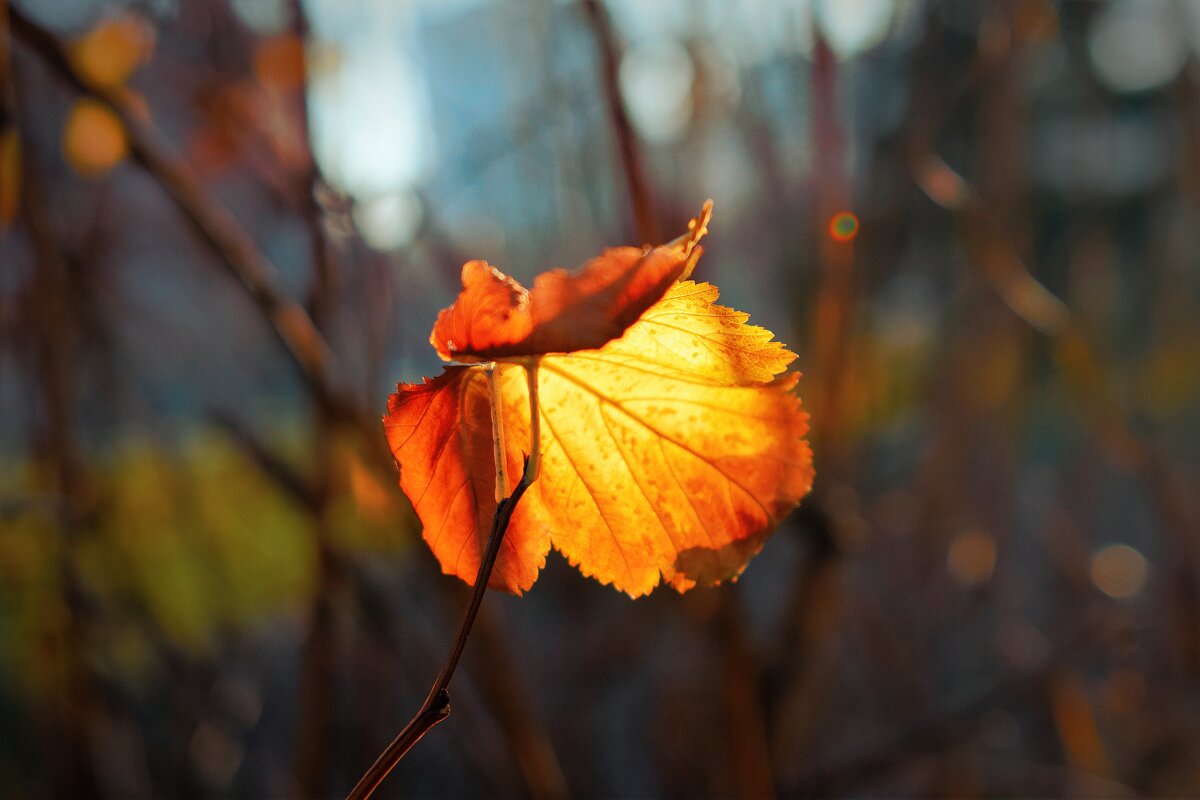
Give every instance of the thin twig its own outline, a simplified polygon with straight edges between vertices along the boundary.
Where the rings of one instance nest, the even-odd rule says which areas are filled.
[[[531,413],[530,424],[530,462],[528,470],[530,482],[535,481],[540,473],[540,411],[538,370],[540,363],[540,359],[532,358],[525,365],[525,370],[527,381],[527,388]]]
[[[448,688],[468,639],[489,581],[503,538],[516,504],[532,482],[529,466],[532,459],[526,458],[522,477],[510,496],[501,501],[496,508],[486,550],[480,564],[470,601],[465,611],[450,651],[426,699],[418,712],[371,766],[348,795],[347,800],[366,800],[408,751],[431,729],[447,717],[451,709]]]
[[[348,800],[366,800],[406,753],[431,729],[450,714],[449,684],[456,669],[477,616],[506,531],[517,502],[537,477],[540,452],[539,428],[536,422],[540,414],[537,393],[537,359],[524,364],[529,388],[529,409],[531,417],[530,455],[526,457],[521,479],[510,495],[498,500],[486,549],[481,560],[471,596],[450,651],[422,707],[362,777],[348,796]],[[493,428],[494,457],[498,466],[505,462],[502,421],[502,398],[496,377],[497,363],[488,364],[489,396]],[[506,480],[503,471],[498,468],[497,480]]]
[[[137,110],[128,96],[120,91],[91,84],[72,65],[65,47],[57,36],[28,17],[16,6],[9,9],[12,33],[31,48],[57,73],[79,91],[89,94],[108,107],[118,118],[127,134],[132,154],[159,182],[206,241],[221,254],[227,266],[245,286],[308,379],[319,389],[328,389],[327,346],[303,308],[283,295],[279,288],[278,271],[257,246],[250,235],[229,210],[212,201],[185,162],[172,152],[161,133],[145,115]]]
[[[303,374],[317,402],[326,407],[338,418],[346,420],[371,445],[370,452],[379,465],[390,468],[390,459],[379,445],[377,422],[370,420],[336,385],[330,370],[330,351],[326,341],[303,306],[287,296],[281,288],[278,271],[234,214],[211,197],[185,161],[174,153],[161,132],[137,105],[122,91],[91,84],[73,67],[64,44],[53,32],[35,22],[17,7],[8,7],[11,36],[21,40],[66,83],[106,105],[115,114],[125,130],[134,159],[160,184],[205,242],[243,286]]]
[[[261,439],[233,413],[226,410],[211,409],[205,413],[208,420],[228,434],[233,441],[259,468],[268,477],[291,498],[297,501],[310,513],[318,513],[322,505],[318,489],[310,478],[300,473]]]

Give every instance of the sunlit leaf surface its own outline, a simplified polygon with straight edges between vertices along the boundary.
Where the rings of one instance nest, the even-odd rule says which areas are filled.
[[[747,315],[716,305],[717,289],[711,285],[686,281],[677,283],[618,338],[598,348],[539,357],[542,474],[517,506],[491,580],[493,586],[519,593],[531,587],[552,545],[583,572],[634,596],[646,594],[664,580],[681,591],[737,576],[773,528],[809,490],[813,475],[811,453],[804,439],[808,419],[793,391],[798,375],[778,377],[794,358],[767,330],[746,324]],[[491,425],[486,374],[481,367],[450,367],[439,377],[420,385],[402,385],[390,400],[384,428],[401,470],[401,484],[424,524],[424,536],[446,572],[473,582],[495,510]],[[498,364],[510,492],[530,447],[528,392],[523,364]]]

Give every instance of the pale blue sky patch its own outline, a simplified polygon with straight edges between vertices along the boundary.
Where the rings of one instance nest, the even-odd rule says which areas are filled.
[[[304,0],[312,29],[315,67],[309,85],[313,146],[321,171],[332,184],[358,198],[390,194],[420,185],[430,173],[437,155],[429,112],[427,88],[412,45],[416,4],[394,0]]]

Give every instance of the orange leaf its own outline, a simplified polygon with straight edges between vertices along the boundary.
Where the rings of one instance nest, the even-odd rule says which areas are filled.
[[[688,273],[703,250],[696,245],[705,232],[712,205],[707,203],[700,218],[692,221],[689,233],[675,242],[655,248],[612,247],[573,273],[559,268],[536,276],[532,290],[528,290],[484,261],[469,261],[462,269],[463,289],[453,305],[440,312],[429,340],[443,359],[467,362],[491,360],[597,348],[618,337],[677,281]]]
[[[495,508],[493,450],[487,380],[482,368],[454,366],[446,368],[441,376],[420,384],[399,384],[397,393],[390,396],[384,426],[388,441],[400,467],[400,483],[423,524],[423,536],[445,571],[473,584],[486,545]],[[529,503],[518,503],[491,576],[490,586],[519,594],[533,584],[549,549],[547,528],[530,518]],[[509,474],[520,474],[523,455],[514,449],[508,452]],[[501,378],[523,382],[517,367]],[[509,416],[521,417],[521,411],[514,408]],[[527,400],[523,414],[528,417]],[[516,391],[504,393],[516,397]]]
[[[676,284],[619,337],[597,348],[537,358],[542,458],[540,476],[515,508],[491,584],[518,593],[532,586],[551,544],[585,573],[637,597],[665,580],[681,591],[735,577],[777,524],[809,490],[813,476],[811,453],[804,440],[808,421],[793,390],[798,376],[777,377],[795,357],[763,329],[746,324],[747,315],[716,305],[716,287],[687,281]],[[479,368],[453,367],[425,385],[402,385],[390,401],[384,429],[401,468],[401,483],[425,526],[425,536],[446,572],[473,581],[495,509],[490,419],[486,378]],[[528,399],[523,365],[497,363],[509,480],[513,483],[530,448]],[[506,281],[498,272],[487,280]]]

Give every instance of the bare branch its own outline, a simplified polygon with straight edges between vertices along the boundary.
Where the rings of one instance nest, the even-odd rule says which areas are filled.
[[[512,494],[499,503],[495,512],[487,546],[480,564],[470,601],[465,611],[450,651],[426,699],[418,712],[365,773],[349,794],[347,800],[366,800],[408,751],[431,729],[450,714],[449,684],[457,667],[479,610],[485,592],[505,533],[516,505],[532,482],[530,459],[526,458],[524,474]]]

